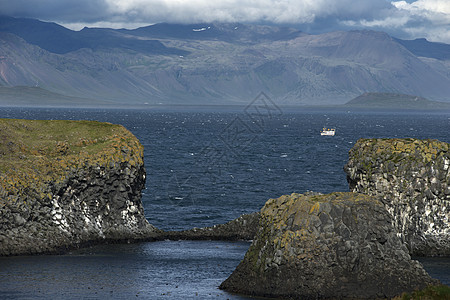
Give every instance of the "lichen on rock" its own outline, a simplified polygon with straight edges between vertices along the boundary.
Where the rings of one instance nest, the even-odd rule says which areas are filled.
[[[437,255],[450,256],[450,176],[449,171],[450,161],[449,144],[435,140],[401,139],[360,139],[349,152],[349,160],[345,168],[351,191],[373,195],[383,202],[385,206],[392,216],[393,223],[412,254],[428,256]]]
[[[143,160],[143,147],[136,138],[123,126],[91,121],[47,121],[0,119],[0,255],[10,255],[52,252],[89,243],[150,238],[158,231],[145,218],[141,201],[141,192],[145,184],[145,170]]]
[[[418,262],[411,259],[406,248],[397,236],[397,232],[391,223],[391,217],[382,204],[373,197],[355,193],[333,193],[326,195],[310,195],[294,194],[268,200],[260,213],[260,223],[258,231],[244,259],[229,278],[221,284],[220,288],[228,291],[250,295],[276,297],[309,299],[326,298],[353,298],[364,299],[387,298],[425,286],[434,282]]]

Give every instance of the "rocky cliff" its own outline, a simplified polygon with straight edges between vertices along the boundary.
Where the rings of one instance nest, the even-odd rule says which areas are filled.
[[[294,194],[276,199],[270,199],[261,210],[261,217],[258,232],[244,259],[233,273],[220,287],[229,291],[251,295],[303,299],[317,299],[322,298],[345,299],[349,298],[364,299],[387,298],[425,286],[433,281],[418,262],[411,259],[406,248],[397,236],[397,232],[391,223],[391,217],[382,204],[373,197],[355,193],[334,193],[327,195],[308,195]]]
[[[43,121],[0,119],[0,255],[13,255],[52,252],[78,246],[83,244],[149,238],[156,235],[157,229],[150,225],[145,218],[141,201],[141,191],[144,187],[145,179],[145,171],[143,161],[143,147],[135,137],[122,126],[90,121]]]
[[[417,255],[450,255],[450,228],[449,224],[450,212],[450,176],[449,171],[450,161],[449,144],[434,140],[400,139],[360,139],[350,151],[348,164],[344,168],[347,174],[347,178],[351,191],[373,195],[382,201],[392,216],[393,223],[412,254]]]

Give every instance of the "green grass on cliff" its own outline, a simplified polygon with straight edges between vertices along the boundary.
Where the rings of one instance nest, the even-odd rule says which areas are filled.
[[[143,149],[138,140],[127,130],[123,126],[93,121],[36,120],[0,119],[0,191],[17,194],[18,190],[30,187],[35,188],[46,182],[56,182],[64,179],[68,172],[81,166],[90,165],[99,165],[107,167],[111,162],[122,161],[126,159],[134,163],[142,160],[141,156]]]
[[[383,158],[384,161],[391,161],[394,163],[398,163],[402,160],[406,159],[411,163],[417,163],[419,162],[424,164],[436,161],[436,159],[449,151],[450,144],[431,139],[422,140],[409,138],[402,139],[396,138],[391,139],[359,139],[355,145],[350,151],[350,157],[351,159],[355,158],[363,163],[368,171],[373,168],[374,157],[377,158]]]
[[[405,293],[398,297],[394,298],[394,300],[449,300],[450,298],[450,287],[446,285],[436,285],[434,286],[428,286],[428,287],[424,289],[419,291],[415,291],[411,293]]]
[[[76,155],[83,151],[88,153],[92,153],[105,145],[115,126],[111,124],[105,123],[85,121],[53,121],[45,120],[41,121],[31,120],[0,119],[0,170],[4,172],[11,168],[19,167],[26,168],[35,160],[43,157],[52,158],[70,155]]]

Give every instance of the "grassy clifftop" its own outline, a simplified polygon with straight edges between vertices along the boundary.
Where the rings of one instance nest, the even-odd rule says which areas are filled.
[[[128,161],[133,165],[142,163],[143,147],[135,137],[127,130],[123,126],[91,121],[34,120],[0,119],[0,201],[4,201],[11,195],[18,195],[20,191],[30,188],[44,192],[43,185],[53,184],[63,181],[70,172],[74,172],[81,167],[93,166],[107,168],[124,161]]]
[[[406,160],[417,163],[424,164],[435,161],[449,151],[449,144],[447,143],[432,139],[422,140],[410,138],[400,139],[392,138],[394,139],[360,139],[350,151],[350,157],[366,162],[370,164],[377,159],[383,159],[387,162],[391,161],[397,163],[402,160]]]

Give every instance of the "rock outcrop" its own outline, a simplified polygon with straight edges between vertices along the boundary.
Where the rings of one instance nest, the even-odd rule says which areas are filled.
[[[143,160],[143,147],[131,133],[121,126],[107,123],[80,121],[41,121],[0,119],[0,255],[14,255],[55,252],[84,244],[149,239],[159,232],[145,218],[141,201],[141,192],[145,183],[145,170]]]
[[[168,231],[161,234],[164,239],[181,240],[226,240],[230,241],[243,240],[252,240],[257,231],[259,222],[259,213],[255,212],[256,213],[242,215],[236,219],[230,221],[224,224],[220,224],[209,227],[201,228],[194,228],[189,230],[179,231]]]
[[[351,298],[364,299],[387,298],[425,286],[434,282],[418,262],[411,259],[405,246],[397,236],[397,232],[391,222],[391,217],[382,204],[373,197],[355,193],[333,193],[328,195],[308,195],[294,194],[276,199],[270,199],[261,210],[259,230],[244,259],[229,278],[221,284],[220,288],[228,291],[250,295],[302,299],[332,298],[336,299]]]
[[[351,191],[372,195],[381,200],[392,216],[393,223],[412,254],[417,255],[434,256],[432,255],[450,256],[450,176],[449,172],[450,160],[449,144],[434,140],[400,139],[360,139],[349,152],[349,160],[345,168]]]

